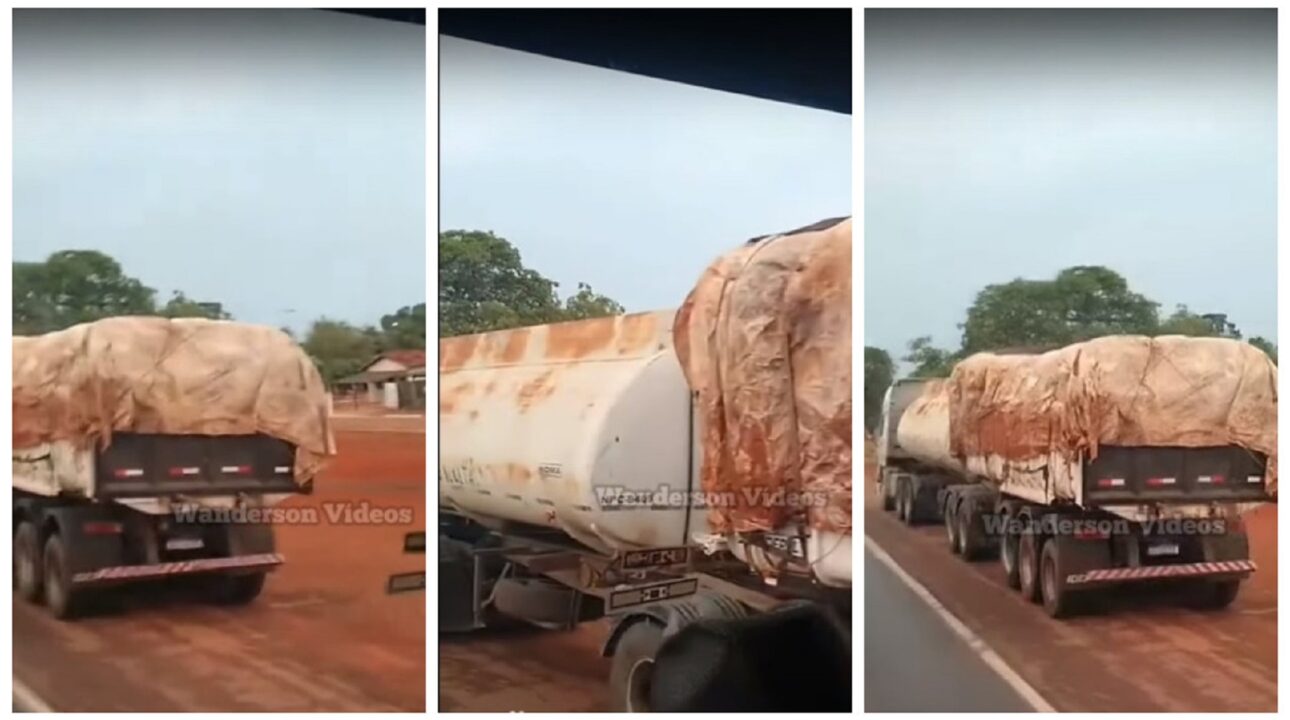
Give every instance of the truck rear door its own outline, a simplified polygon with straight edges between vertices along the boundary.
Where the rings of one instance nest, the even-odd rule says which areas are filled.
[[[295,448],[291,444],[265,435],[210,436],[204,435],[169,435],[122,433],[113,436],[111,445],[99,454],[95,468],[96,498],[152,497],[176,495],[197,496],[294,492],[300,491],[293,477]]]

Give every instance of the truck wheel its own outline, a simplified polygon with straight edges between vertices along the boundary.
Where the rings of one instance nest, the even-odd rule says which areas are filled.
[[[894,510],[896,504],[894,494],[890,489],[892,480],[885,478],[879,482],[879,491],[881,495],[882,503],[882,510],[887,511]]]
[[[1225,580],[1223,581],[1208,581],[1200,583],[1189,598],[1188,605],[1194,609],[1203,610],[1222,610],[1229,606],[1235,599],[1239,592],[1241,580]]]
[[[1020,566],[1019,557],[1019,549],[1020,537],[1016,532],[1012,532],[1011,525],[1016,519],[1010,515],[1005,517],[1005,528],[1000,540],[1000,550],[1001,562],[1005,573],[1007,586],[1013,589],[1020,588],[1019,571]]]
[[[902,510],[901,519],[907,525],[914,525],[916,518],[914,482],[911,478],[904,481],[901,486],[902,492]]]
[[[1038,602],[1040,598],[1038,575],[1038,556],[1036,550],[1037,539],[1033,533],[1023,532],[1019,538],[1018,547],[1018,583],[1020,592],[1023,598],[1031,602]]]
[[[954,504],[955,496],[952,495],[947,498],[943,515],[948,543],[951,553],[958,554],[960,551],[957,514]]]
[[[248,604],[257,598],[263,588],[267,573],[255,573],[240,575],[222,575],[211,578],[212,583],[210,598],[215,604],[234,606]]]
[[[970,497],[960,503],[957,515],[957,526],[956,534],[959,544],[959,553],[966,561],[973,561],[981,558],[984,554],[986,547],[980,531],[981,519],[976,504]]]
[[[68,566],[66,548],[59,535],[53,534],[46,540],[43,557],[44,595],[46,603],[54,617],[65,620],[74,618],[84,612],[86,605],[87,591],[75,589],[71,581],[71,573]]]
[[[14,539],[14,585],[20,597],[29,602],[36,603],[41,602],[43,591],[43,560],[40,555],[38,534],[35,525],[28,521],[21,521],[18,526]]]
[[[630,626],[619,639],[613,657],[610,676],[611,712],[648,712],[650,684],[655,656],[663,642],[663,627],[649,620],[639,620]]]
[[[1045,542],[1041,553],[1040,570],[1040,587],[1043,607],[1049,616],[1055,618],[1067,617],[1077,611],[1077,602],[1081,595],[1069,589],[1066,580],[1069,568],[1061,537],[1052,537]]]

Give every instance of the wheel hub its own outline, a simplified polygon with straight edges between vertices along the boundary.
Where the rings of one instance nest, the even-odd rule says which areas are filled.
[[[654,662],[652,658],[642,658],[635,663],[629,671],[627,683],[627,712],[649,712],[649,704],[648,700]]]

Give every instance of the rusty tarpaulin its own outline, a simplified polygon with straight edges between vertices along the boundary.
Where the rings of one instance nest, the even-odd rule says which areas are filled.
[[[220,321],[147,317],[109,318],[34,337],[13,337],[13,444],[16,449],[67,440],[83,447],[108,446],[114,432],[173,434],[232,435],[262,433],[296,445],[295,478],[301,483],[314,476],[327,456],[334,454],[326,391],[312,360],[284,333],[275,328]]]
[[[727,503],[709,506],[709,522],[716,533],[770,531],[797,520],[819,529],[849,533],[851,525],[851,219],[826,221],[799,232],[755,240],[719,258],[708,267],[678,312],[674,328],[675,346],[691,388],[697,392],[703,459],[701,475],[703,491]]]
[[[950,378],[951,452],[958,457],[997,455],[1010,460],[1022,460],[1057,452],[1071,460],[1083,453],[1095,459],[1100,445],[1196,447],[1238,445],[1269,457],[1268,489],[1275,494],[1276,478],[1277,368],[1261,350],[1241,341],[1217,338],[1114,336],[1092,340],[1036,356],[976,354],[957,364]]]

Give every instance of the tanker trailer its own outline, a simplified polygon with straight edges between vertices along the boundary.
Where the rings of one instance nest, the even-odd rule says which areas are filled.
[[[1056,618],[1076,612],[1102,588],[1140,582],[1173,581],[1189,585],[1188,603],[1203,609],[1228,607],[1254,568],[1240,515],[1275,496],[1276,478],[1276,367],[1264,353],[1242,341],[1214,338],[1111,336],[1036,355],[976,354],[959,363],[947,380],[898,383],[889,390],[885,405],[880,490],[907,523],[943,518],[951,550],[968,561],[1000,556],[1009,586]]]
[[[603,651],[611,659],[611,705],[625,710],[820,706],[849,708],[849,416],[844,457],[822,438],[808,443],[812,486],[797,467],[777,468],[793,481],[754,487],[762,493],[745,493],[711,471],[711,461],[738,448],[710,430],[709,409],[737,386],[713,386],[702,362],[725,362],[727,341],[696,348],[692,342],[713,320],[705,292],[696,288],[680,311],[657,311],[440,339],[439,582],[440,629],[450,633],[474,630],[506,617],[560,630],[609,615],[614,625]],[[821,662],[809,678],[788,674],[768,679],[720,649],[734,638],[754,646],[791,636],[794,643],[813,641]],[[834,372],[832,407],[849,409],[849,343],[826,354],[815,343],[835,344],[841,319],[828,316],[808,348],[813,361],[799,363],[804,378]],[[753,245],[816,248],[824,234],[831,245],[850,240],[850,222],[757,239]],[[805,488],[826,494],[813,506],[793,494]],[[750,525],[741,521],[762,505],[773,509]],[[845,376],[831,363],[845,351],[848,361]],[[769,692],[790,682],[813,691]],[[829,401],[807,396],[811,408],[830,409]],[[816,302],[838,303],[838,294],[825,291]],[[829,421],[843,427],[835,413],[805,423]],[[783,375],[793,357],[784,357],[774,372]],[[715,689],[741,686],[738,698]],[[749,428],[767,419],[749,412]],[[791,382],[780,401],[795,398]],[[768,648],[764,657],[784,657]],[[738,462],[727,465],[747,475]]]

